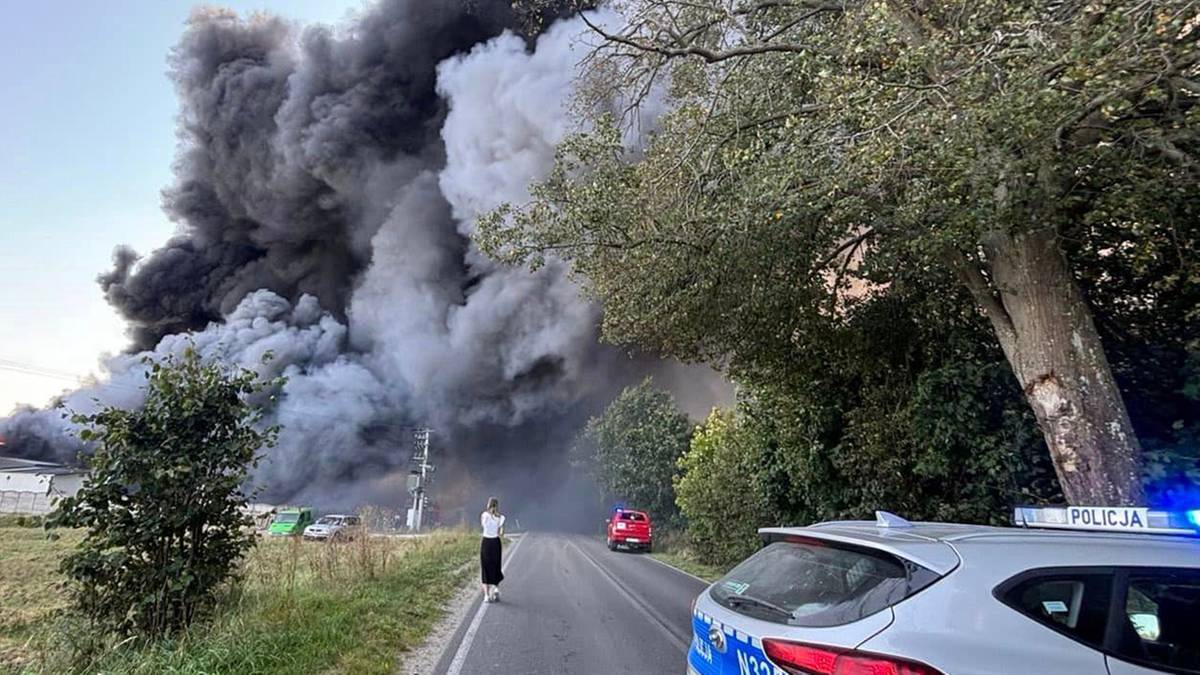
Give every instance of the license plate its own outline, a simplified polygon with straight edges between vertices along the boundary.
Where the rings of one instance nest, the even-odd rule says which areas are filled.
[[[642,540],[635,538],[627,538],[625,541],[629,543],[642,543]]]
[[[1148,515],[1149,509],[1136,507],[1067,507],[1067,524],[1074,528],[1084,529],[1142,531],[1149,529]]]

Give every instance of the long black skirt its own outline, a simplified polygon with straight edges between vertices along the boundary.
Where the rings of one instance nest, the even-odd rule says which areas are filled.
[[[490,585],[498,585],[504,578],[501,570],[502,550],[500,537],[482,537],[480,553],[482,576],[482,583]]]

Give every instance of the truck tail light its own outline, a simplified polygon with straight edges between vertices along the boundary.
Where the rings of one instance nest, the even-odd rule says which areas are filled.
[[[923,664],[894,657],[842,649],[775,640],[763,640],[764,651],[771,661],[792,675],[943,675],[940,671]]]

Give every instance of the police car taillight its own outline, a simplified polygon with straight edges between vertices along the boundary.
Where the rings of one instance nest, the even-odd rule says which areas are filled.
[[[792,675],[944,675],[939,671],[924,664],[894,657],[850,650],[770,639],[763,639],[763,647],[766,655],[774,664]]]
[[[1066,507],[1018,507],[1014,509],[1013,521],[1016,526],[1035,528],[1060,529],[1187,535],[1195,536],[1200,534],[1200,510],[1177,511],[1155,510],[1143,507],[1114,507],[1070,506]]]

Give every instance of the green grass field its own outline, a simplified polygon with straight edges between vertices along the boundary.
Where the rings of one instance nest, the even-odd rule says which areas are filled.
[[[247,560],[243,584],[230,590],[212,616],[176,638],[147,646],[120,645],[93,639],[80,623],[54,613],[65,604],[56,569],[59,557],[79,539],[73,532],[50,542],[39,528],[0,527],[0,672],[25,674],[74,672],[115,674],[194,673],[282,674],[287,673],[394,673],[403,662],[403,652],[420,644],[455,591],[472,571],[478,539],[461,532],[436,534],[422,539],[367,538],[344,544],[305,543],[294,539],[264,539]]]
[[[80,536],[70,531],[57,541],[49,541],[41,527],[0,526],[0,669],[11,669],[27,662],[30,655],[29,643],[42,631],[53,613],[64,605],[63,595],[57,587],[60,579],[57,573],[58,562],[62,552],[75,544]]]

